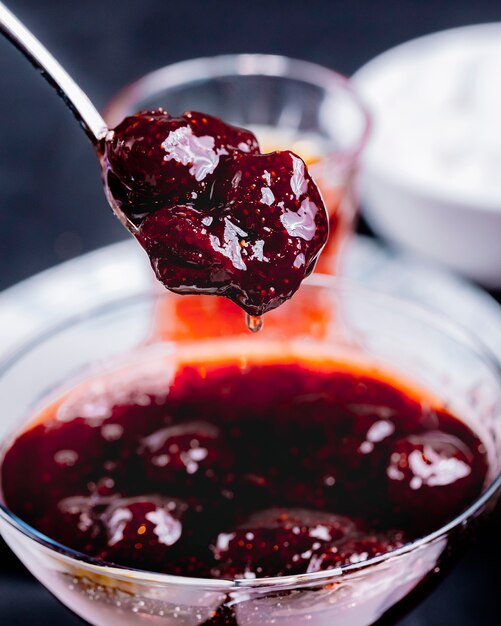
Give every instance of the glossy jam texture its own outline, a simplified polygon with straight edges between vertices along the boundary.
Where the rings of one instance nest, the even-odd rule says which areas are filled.
[[[42,420],[18,436],[6,454],[0,471],[5,502],[18,517],[58,542],[104,561],[136,568],[196,577],[248,578],[314,572],[363,561],[391,550],[447,522],[473,501],[485,483],[487,465],[482,443],[468,427],[443,409],[436,408],[367,373],[295,363],[234,365],[221,363],[210,366],[184,365],[169,379],[161,368],[149,379],[140,368],[122,377],[116,374],[85,384],[45,411]]]
[[[302,159],[290,151],[260,154],[257,140],[251,132],[229,125],[214,117],[195,111],[174,118],[160,109],[140,113],[127,118],[116,127],[105,143],[102,161],[105,184],[110,201],[118,206],[134,226],[132,230],[148,254],[157,277],[168,289],[180,293],[201,293],[227,296],[251,315],[260,315],[280,305],[294,294],[305,277],[311,273],[328,236],[328,218],[322,198]]]

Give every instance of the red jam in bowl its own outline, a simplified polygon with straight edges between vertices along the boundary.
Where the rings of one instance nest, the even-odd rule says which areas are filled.
[[[463,510],[482,492],[488,467],[483,445],[473,431],[445,408],[373,368],[311,361],[290,361],[277,359],[249,361],[244,365],[226,360],[206,362],[190,361],[171,367],[162,362],[142,363],[86,380],[49,405],[16,437],[3,457],[1,477],[4,502],[16,516],[53,540],[96,559],[123,566],[190,577],[251,578],[315,572],[363,561],[394,549],[446,523]]]

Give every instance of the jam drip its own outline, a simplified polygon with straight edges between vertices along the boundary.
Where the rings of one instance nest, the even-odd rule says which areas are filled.
[[[328,218],[322,198],[302,159],[290,151],[260,154],[257,140],[251,132],[229,125],[214,117],[193,111],[176,118],[159,109],[140,113],[126,119],[116,127],[105,142],[102,161],[105,184],[110,201],[118,206],[134,226],[133,232],[148,254],[157,277],[167,288],[178,293],[200,293],[226,296],[241,306],[249,315],[258,316],[280,305],[294,294],[304,278],[311,273],[328,236]]]
[[[147,385],[140,366],[136,376],[105,378],[71,393],[43,415],[45,419],[19,435],[5,455],[1,469],[2,486],[6,504],[21,519],[60,543],[104,561],[130,567],[187,576],[227,578],[248,578],[316,572],[359,562],[384,553],[441,526],[466,508],[483,489],[487,468],[484,448],[474,433],[450,413],[430,405],[367,373],[320,369],[303,363],[237,366],[225,364],[202,367],[194,364],[181,367],[170,383]]]

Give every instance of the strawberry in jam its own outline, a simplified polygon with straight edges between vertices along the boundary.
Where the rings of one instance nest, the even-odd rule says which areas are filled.
[[[327,545],[338,542],[353,533],[355,528],[353,521],[348,518],[323,512],[298,509],[269,509],[250,516],[244,523],[233,529],[219,534],[213,547],[216,563],[212,573],[215,577],[232,578],[251,578],[302,573],[307,570],[308,564],[315,552],[323,553]]]

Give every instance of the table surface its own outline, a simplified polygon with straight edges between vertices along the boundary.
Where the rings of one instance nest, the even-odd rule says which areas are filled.
[[[497,0],[471,2],[467,0],[401,0],[394,2],[366,0],[340,1],[264,0],[242,3],[227,0],[178,2],[161,0],[88,0],[84,3],[55,0],[10,0],[10,6],[32,28],[90,94],[98,106],[103,106],[118,88],[154,68],[186,58],[236,52],[278,53],[318,62],[349,75],[373,56],[396,44],[431,31],[467,24],[501,20],[501,3]],[[107,207],[99,179],[97,162],[86,140],[69,113],[44,82],[7,42],[0,40],[0,216],[3,226],[0,230],[0,289],[68,258],[124,238],[124,233]],[[400,622],[399,626],[494,626],[499,620],[499,580],[496,563],[501,557],[498,529],[501,520],[499,513],[455,570],[414,612]],[[69,626],[80,623],[31,578],[4,545],[0,543],[0,624],[11,626]]]

